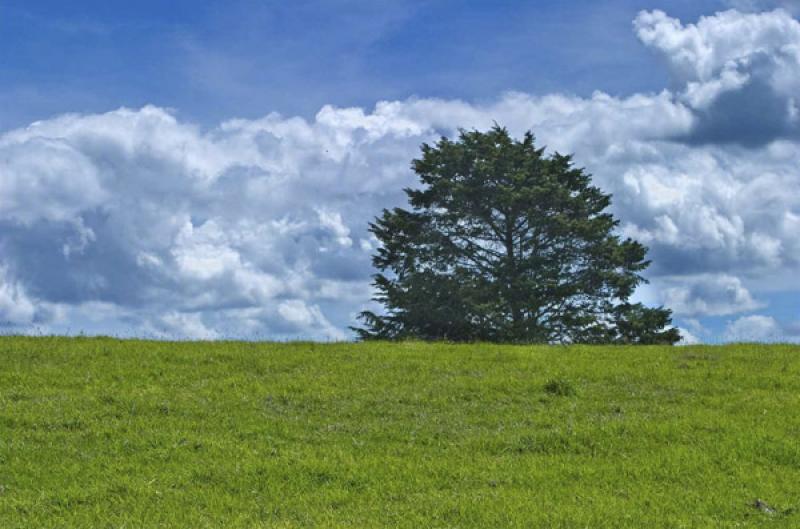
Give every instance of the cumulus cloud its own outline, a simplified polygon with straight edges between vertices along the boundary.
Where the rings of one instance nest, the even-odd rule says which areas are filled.
[[[322,313],[318,306],[314,305],[309,306],[302,300],[293,299],[282,302],[278,307],[278,313],[288,323],[296,326],[297,329],[300,333],[309,328],[317,328],[327,339],[343,340],[346,336],[341,330],[334,327]]]
[[[663,287],[662,294],[664,304],[672,309],[676,315],[692,317],[728,315],[743,312],[749,312],[764,306],[757,302],[739,278],[726,275],[700,275],[702,276],[679,278],[679,285]]]
[[[800,320],[789,322],[781,322],[771,316],[760,314],[741,317],[727,324],[723,334],[723,340],[733,342],[800,342]]]
[[[702,343],[702,340],[693,334],[688,330],[684,328],[678,328],[682,339],[678,343],[678,345],[693,345],[697,344]]]
[[[377,244],[365,227],[382,208],[404,203],[402,188],[418,183],[408,166],[421,144],[455,134],[459,127],[485,129],[497,121],[518,135],[531,128],[548,150],[574,153],[576,162],[594,174],[595,183],[614,195],[613,209],[622,221],[620,231],[649,245],[654,264],[649,273],[663,300],[684,317],[735,314],[761,306],[739,278],[783,276],[800,266],[800,151],[790,106],[800,74],[797,58],[798,24],[784,11],[750,15],[729,11],[686,25],[659,12],[642,12],[634,24],[641,41],[663,53],[676,74],[677,87],[660,93],[615,97],[600,92],[588,97],[510,93],[484,104],[421,98],[378,103],[373,109],[323,107],[312,120],[271,114],[256,120],[234,119],[204,130],[161,108],[121,109],[101,114],[60,116],[0,135],[0,247],[4,266],[0,281],[0,316],[20,328],[38,321],[59,329],[70,325],[196,338],[230,337],[343,339],[356,313],[369,304],[370,254]],[[750,98],[754,86],[782,105],[781,127],[750,142],[746,125],[732,129],[736,142],[707,133],[725,116],[742,117],[721,100],[728,94]]]
[[[646,11],[639,14],[634,23],[637,34],[642,42],[658,51],[664,56],[682,89],[679,94],[680,99],[691,107],[700,118],[690,137],[697,142],[736,142],[749,145],[766,143],[786,134],[796,135],[800,129],[797,95],[800,91],[800,23],[784,10],[778,9],[770,12],[744,14],[736,10],[725,11],[709,17],[703,17],[695,24],[685,24],[661,11]]]
[[[220,337],[219,333],[207,327],[203,321],[201,313],[188,313],[168,312],[159,318],[153,327],[151,333],[166,338],[178,336],[198,340],[210,340]]]
[[[34,301],[29,298],[23,286],[9,278],[5,269],[0,266],[0,326],[21,325],[27,325],[33,323],[36,312]]]
[[[78,149],[56,137],[30,137],[14,141],[6,136],[0,147],[0,217],[26,224],[42,219],[57,221],[74,220],[80,211],[100,205],[108,198],[99,181],[96,166]],[[68,180],[64,175],[72,175]]]
[[[780,327],[774,318],[762,315],[752,315],[740,318],[728,324],[723,336],[726,341],[738,342],[774,341],[781,337]]]

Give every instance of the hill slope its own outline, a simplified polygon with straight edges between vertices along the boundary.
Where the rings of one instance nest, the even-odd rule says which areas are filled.
[[[513,347],[488,345],[384,344],[330,344],[176,343],[84,338],[0,338],[0,528],[59,527],[244,527],[800,527],[800,350],[798,346],[618,347]]]

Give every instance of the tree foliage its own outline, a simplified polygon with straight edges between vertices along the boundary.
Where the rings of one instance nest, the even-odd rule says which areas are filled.
[[[590,174],[574,166],[571,156],[545,153],[543,148],[537,148],[530,132],[521,140],[514,140],[505,128],[497,126],[486,132],[462,130],[456,141],[443,138],[434,145],[422,144],[422,156],[411,163],[422,184],[421,189],[405,189],[411,208],[386,210],[369,227],[381,244],[374,256],[376,298],[387,309],[384,315],[365,310],[359,316],[365,327],[354,329],[362,339],[401,339],[406,338],[525,343],[675,343],[681,336],[671,327],[670,311],[628,302],[635,288],[645,280],[640,274],[649,264],[644,246],[629,238],[624,240],[614,233],[618,223],[607,210],[612,197],[591,184]]]

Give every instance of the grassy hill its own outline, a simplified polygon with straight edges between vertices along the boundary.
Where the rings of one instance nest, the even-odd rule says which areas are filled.
[[[410,528],[591,527],[800,527],[800,347],[753,345],[689,347],[516,347],[487,345],[387,344],[260,344],[233,342],[181,343],[82,338],[7,338],[0,338],[0,528],[194,528],[395,527]]]

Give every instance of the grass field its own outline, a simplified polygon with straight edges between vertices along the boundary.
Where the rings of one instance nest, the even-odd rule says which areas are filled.
[[[487,345],[359,344],[176,343],[84,338],[28,338],[0,337],[0,528],[189,528],[400,527],[404,528],[603,527],[800,527],[800,347],[753,345],[691,347],[512,347]]]

